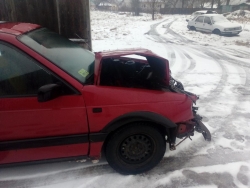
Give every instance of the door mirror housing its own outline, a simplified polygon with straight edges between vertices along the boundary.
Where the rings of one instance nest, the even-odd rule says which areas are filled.
[[[48,85],[41,86],[38,90],[38,94],[37,99],[38,97],[38,102],[45,102],[56,98],[60,96],[61,96],[62,92],[61,87],[59,85],[55,84],[46,84]]]

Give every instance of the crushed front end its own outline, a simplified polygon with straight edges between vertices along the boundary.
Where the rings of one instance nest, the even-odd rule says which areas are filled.
[[[193,136],[195,131],[202,134],[205,140],[207,141],[211,141],[211,135],[209,131],[206,126],[201,122],[202,118],[201,116],[197,114],[198,107],[193,106],[199,98],[198,96],[190,92],[184,90],[184,87],[182,83],[175,79],[171,77],[170,80],[170,88],[173,92],[182,93],[188,96],[193,102],[192,108],[193,116],[194,118],[185,122],[183,122],[177,123],[177,129],[173,130],[172,131],[171,135],[172,139],[170,137],[169,142],[170,150],[175,150],[178,145],[188,138],[189,137],[192,141],[191,136]],[[183,139],[177,144],[175,144],[175,138]]]

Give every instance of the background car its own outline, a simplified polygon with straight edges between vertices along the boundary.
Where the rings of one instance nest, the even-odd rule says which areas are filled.
[[[230,21],[223,16],[218,14],[204,14],[206,15],[201,15],[196,17],[192,20],[189,21],[187,27],[191,30],[195,30],[205,32],[212,33],[220,35],[235,35],[239,34],[242,30],[242,28],[240,24],[230,22]]]

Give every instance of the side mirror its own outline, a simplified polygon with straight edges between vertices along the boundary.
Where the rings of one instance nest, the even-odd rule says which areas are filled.
[[[212,25],[212,23],[210,22],[207,24]]]
[[[38,102],[45,102],[56,98],[60,96],[62,92],[60,86],[56,84],[48,84],[43,86],[38,89]]]
[[[186,19],[187,22],[189,22],[189,19]]]

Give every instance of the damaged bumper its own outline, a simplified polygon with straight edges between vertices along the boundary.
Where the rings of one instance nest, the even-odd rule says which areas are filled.
[[[202,133],[203,136],[206,141],[211,141],[211,134],[210,132],[204,124],[203,124],[201,120],[202,120],[202,117],[198,115],[196,115],[194,120],[196,124],[195,127],[195,131],[200,132],[198,133]]]

